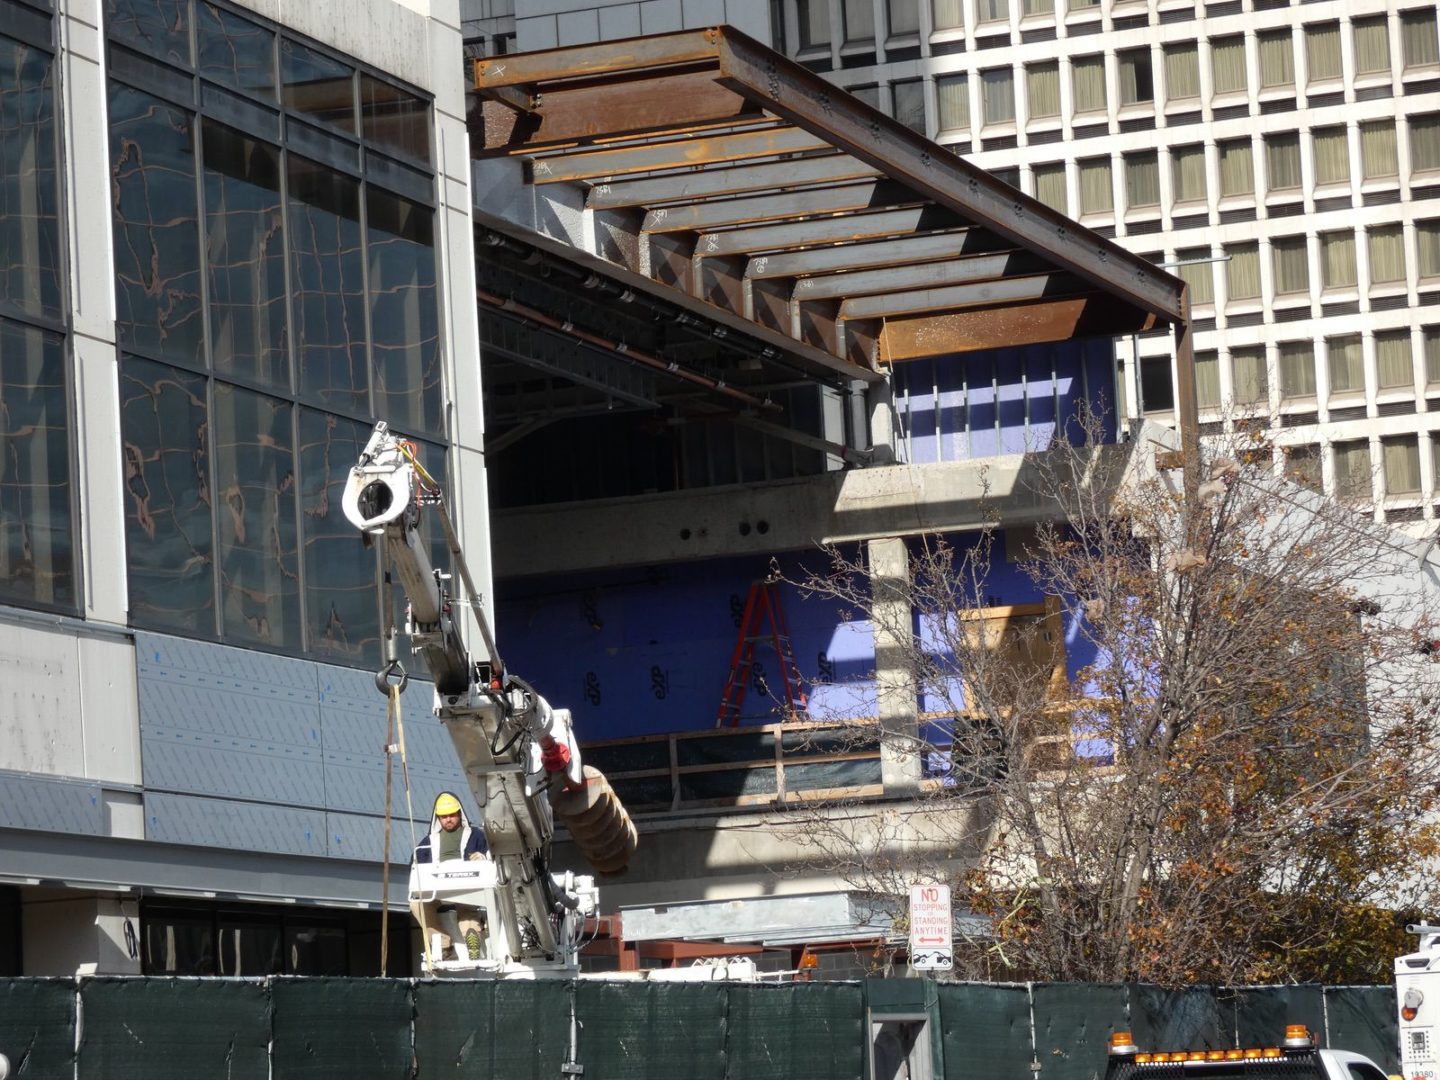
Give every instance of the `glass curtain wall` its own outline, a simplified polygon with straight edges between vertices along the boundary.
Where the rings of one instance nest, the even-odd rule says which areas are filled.
[[[54,16],[40,7],[10,0],[0,3],[0,251],[6,254],[0,265],[0,602],[70,613],[79,609],[73,527],[75,519],[69,412],[68,317],[64,297],[59,175],[57,168],[56,61]]]
[[[429,101],[424,96],[247,14],[204,0],[105,0],[110,72],[109,117],[130,603],[134,625],[334,661],[371,665],[379,660],[380,609],[375,555],[359,545],[338,508],[345,480],[377,417],[416,439],[426,468],[443,473],[445,448]]]

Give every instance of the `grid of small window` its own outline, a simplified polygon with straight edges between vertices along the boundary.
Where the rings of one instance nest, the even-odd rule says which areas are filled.
[[[1401,12],[1401,33],[1402,57],[1405,68],[1433,66],[1440,62],[1440,42],[1437,38],[1436,13],[1434,7]]]
[[[1413,389],[1415,376],[1409,329],[1376,332],[1374,340],[1376,357],[1377,383],[1380,389]]]
[[[1335,22],[1307,25],[1304,30],[1307,73],[1310,82],[1339,79],[1342,74],[1339,24]]]
[[[1286,29],[1262,33],[1257,36],[1262,90],[1294,86],[1294,57],[1291,32]]]
[[[1231,355],[1233,400],[1238,407],[1268,406],[1269,380],[1265,350],[1260,347],[1234,350]]]
[[[1385,437],[1381,443],[1386,494],[1390,496],[1407,496],[1418,495],[1421,490],[1420,460],[1418,440],[1415,435]]]
[[[1276,294],[1306,293],[1309,289],[1308,245],[1304,236],[1279,238],[1272,241],[1273,274]]]
[[[1075,113],[1103,112],[1107,108],[1104,57],[1100,55],[1076,58],[1072,62],[1072,87],[1074,98]]]
[[[106,0],[121,421],[127,453],[126,528],[131,622],[149,628],[367,665],[379,659],[380,598],[374,553],[357,549],[338,509],[348,461],[359,455],[375,416],[416,437],[426,468],[444,470],[438,281],[430,142],[430,103],[425,97],[271,24],[208,0]]]
[[[1124,157],[1127,198],[1127,209],[1140,210],[1159,206],[1160,200],[1158,153],[1152,151],[1128,154]]]
[[[1406,268],[1403,227],[1399,225],[1387,226],[1370,226],[1367,230],[1368,257],[1371,284],[1403,283],[1406,279]]]
[[[1328,368],[1330,391],[1336,393],[1364,390],[1365,381],[1364,374],[1362,342],[1360,335],[1352,334],[1327,338],[1325,343]]]
[[[1110,158],[1106,157],[1080,161],[1079,166],[1081,209],[1083,214],[1099,214],[1113,211],[1113,190]]]
[[[1333,447],[1337,497],[1349,500],[1369,500],[1372,490],[1372,469],[1368,440],[1335,443]]]
[[[1317,388],[1314,348],[1310,341],[1281,342],[1279,349],[1279,371],[1280,389],[1283,399],[1314,397]]]
[[[1226,266],[1227,294],[1231,301],[1257,299],[1261,296],[1259,252],[1258,242],[1230,244],[1226,248],[1227,261]]]

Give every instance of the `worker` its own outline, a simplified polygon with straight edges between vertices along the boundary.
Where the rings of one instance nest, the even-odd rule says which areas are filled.
[[[436,798],[430,831],[417,844],[413,857],[414,864],[460,860],[479,860],[487,857],[488,847],[483,830],[470,824],[456,795],[446,790]],[[425,931],[439,934],[441,954],[436,959],[459,959],[458,946],[448,931],[450,927],[457,926],[471,961],[480,960],[483,937],[482,913],[473,908],[434,901],[423,902],[412,898],[410,905],[412,914]]]

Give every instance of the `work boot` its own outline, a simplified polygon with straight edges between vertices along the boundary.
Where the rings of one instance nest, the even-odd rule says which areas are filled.
[[[481,957],[481,939],[478,930],[471,928],[466,932],[465,937],[469,958],[472,961],[478,961]]]

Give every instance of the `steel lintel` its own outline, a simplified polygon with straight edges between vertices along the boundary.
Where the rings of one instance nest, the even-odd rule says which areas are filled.
[[[952,228],[966,223],[951,211],[931,204],[863,213],[837,214],[809,221],[702,232],[696,244],[697,253],[704,256],[786,251],[804,247],[885,237],[908,236],[931,229]]]
[[[586,205],[593,210],[672,203],[686,203],[698,199],[741,194],[772,189],[854,180],[878,175],[879,170],[843,153],[716,169],[683,172],[634,180],[602,183],[590,188]]]
[[[733,134],[692,136],[661,141],[649,141],[597,150],[558,153],[537,157],[531,161],[530,178],[535,184],[618,177],[639,173],[708,165],[828,149],[830,144],[806,131],[786,124],[774,124],[760,129]]]
[[[850,296],[841,303],[839,314],[842,319],[866,319],[919,312],[945,311],[972,306],[992,307],[1037,299],[1083,293],[1083,283],[1073,275],[1066,273],[1044,273],[1029,276],[1003,277],[974,284],[953,285],[871,295]],[[805,299],[797,294],[798,301]]]
[[[1001,246],[998,239],[979,230],[961,230],[895,238],[887,242],[838,244],[756,256],[749,260],[745,276],[750,279],[802,278],[812,275],[827,275],[842,271],[847,273],[882,267],[907,267],[955,258],[966,254],[967,250],[992,251]]]
[[[766,120],[761,106],[716,81],[711,71],[696,70],[661,73],[644,72],[640,76],[590,82],[573,81],[544,89],[532,111],[518,111],[509,104],[492,99],[482,102],[481,143],[471,151],[482,156],[521,150],[529,153],[546,147],[661,132],[671,132]]]
[[[1053,342],[1093,336],[1111,336],[1153,329],[1157,318],[1111,296],[1097,293],[1091,295],[945,313],[893,317],[885,319],[877,344],[880,362],[896,362],[953,353]]]
[[[755,222],[841,213],[919,201],[917,197],[890,181],[876,180],[867,182],[772,193],[765,195],[691,203],[686,205],[653,209],[646,214],[643,229],[649,232],[702,231],[733,225],[743,225]]]
[[[719,30],[714,27],[698,30],[566,47],[537,52],[481,58],[474,61],[474,86],[480,90],[506,86],[522,86],[593,76],[622,73],[641,68],[686,64],[716,59]]]
[[[958,259],[892,266],[870,270],[858,270],[800,278],[794,286],[794,298],[800,301],[837,298],[856,298],[872,295],[987,281],[1047,270],[1043,260],[1029,253],[1020,251],[1002,251]]]

